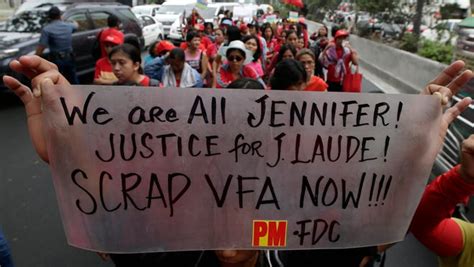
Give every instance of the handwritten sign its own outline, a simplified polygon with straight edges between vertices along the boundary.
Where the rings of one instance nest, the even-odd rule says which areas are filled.
[[[438,100],[428,96],[238,90],[75,86],[71,88],[56,88],[57,95],[44,103],[45,125],[52,173],[67,239],[71,245],[90,250],[114,252],[139,252],[234,248],[254,249],[269,248],[283,249],[344,248],[388,243],[403,240],[418,203],[437,151],[435,140],[438,134],[441,110]]]

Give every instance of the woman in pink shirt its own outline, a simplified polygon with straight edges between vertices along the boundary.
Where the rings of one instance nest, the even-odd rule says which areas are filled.
[[[256,35],[248,35],[244,37],[242,41],[244,42],[246,49],[250,51],[252,53],[253,57],[251,62],[247,64],[249,66],[253,68],[260,78],[264,75],[261,59],[260,61],[262,50],[259,39]]]

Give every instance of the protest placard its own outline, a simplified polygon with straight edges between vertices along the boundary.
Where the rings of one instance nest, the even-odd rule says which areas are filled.
[[[298,20],[299,15],[298,12],[290,11],[289,13],[289,17],[288,19],[293,22],[297,22]]]
[[[438,99],[430,96],[237,90],[75,86],[71,88],[57,87],[57,96],[44,102],[45,127],[51,170],[67,239],[71,245],[89,250],[115,252],[142,252],[232,248],[253,249],[270,248],[285,249],[338,248],[358,247],[395,242],[403,239],[422,193],[438,148],[437,141],[441,110]]]
[[[276,15],[268,15],[265,19],[266,21],[264,22],[269,23],[275,23],[277,22],[277,18]]]
[[[251,8],[245,8],[245,6],[234,6],[233,9],[233,18],[236,20],[241,18],[245,18],[250,19],[254,16],[253,11]]]

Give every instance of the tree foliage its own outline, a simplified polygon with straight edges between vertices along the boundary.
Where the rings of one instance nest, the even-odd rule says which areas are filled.
[[[357,0],[356,3],[358,7],[359,10],[366,11],[372,14],[380,13],[381,12],[388,11],[390,12],[396,9],[399,5],[400,0]]]

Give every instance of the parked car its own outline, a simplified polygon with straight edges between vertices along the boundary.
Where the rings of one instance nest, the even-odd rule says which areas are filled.
[[[191,1],[185,0],[177,2],[166,2],[162,4],[160,8],[157,12],[157,17],[156,15],[157,20],[163,24],[163,26],[165,37],[167,37],[170,33],[171,26],[185,9],[191,4],[195,5],[195,1]],[[188,15],[191,10],[186,10]]]
[[[154,42],[158,40],[163,40],[164,38],[163,26],[161,23],[151,16],[147,15],[140,15],[139,17],[142,23],[142,28],[144,40],[144,46],[147,47],[151,45]]]
[[[454,46],[456,44],[457,36],[456,32],[457,26],[462,20],[458,19],[450,19],[446,20],[442,20],[434,26],[429,28],[422,32],[421,37],[422,37],[428,40],[434,41],[438,41],[444,43],[450,42],[449,43]]]
[[[157,15],[157,11],[159,10],[160,6],[160,5],[155,4],[152,4],[148,5],[141,5],[132,7],[132,12],[138,16],[142,15],[146,15],[154,17]]]
[[[122,23],[122,29],[126,39],[136,39],[139,44],[143,45],[144,41],[141,28],[138,19],[131,11],[130,7],[116,3],[78,3],[76,4],[59,4],[57,5],[63,12],[62,16],[64,20],[77,23],[78,29],[72,34],[72,44],[76,62],[77,72],[82,83],[88,83],[92,82],[95,65],[91,50],[101,29],[107,27],[107,19],[109,15],[114,14],[119,18]],[[45,6],[42,8],[36,8],[24,11],[10,18],[0,30],[0,77],[6,74],[15,76],[28,84],[28,80],[24,77],[19,76],[11,71],[8,65],[10,61],[23,55],[34,54],[39,40],[41,30],[44,25],[48,23],[47,12],[51,6]],[[0,81],[0,90],[6,90],[2,80]],[[43,56],[48,57],[49,50],[47,48]]]

